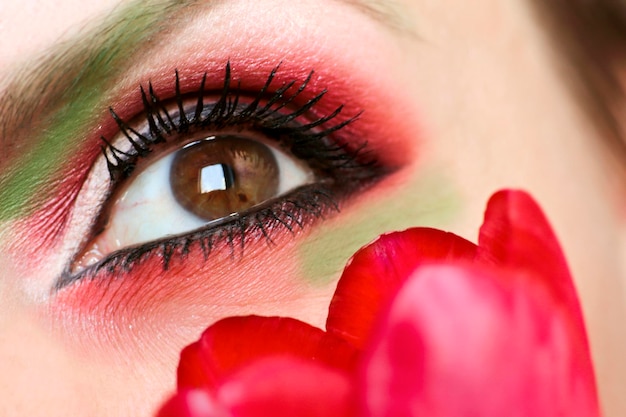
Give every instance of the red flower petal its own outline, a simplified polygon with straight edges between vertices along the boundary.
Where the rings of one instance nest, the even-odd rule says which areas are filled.
[[[357,356],[355,348],[343,340],[307,324],[291,318],[247,316],[249,317],[233,317],[221,320],[206,330],[199,341],[187,347],[182,352],[178,370],[178,388],[189,388],[204,387],[210,389],[216,388],[225,377],[254,360],[270,355],[285,354],[312,360],[338,368],[350,370],[354,368]]]
[[[492,259],[490,260],[518,271],[528,271],[528,274],[519,274],[515,276],[522,281],[518,284],[524,287],[526,292],[534,292],[536,297],[545,297],[554,300],[553,308],[562,309],[567,316],[568,335],[579,338],[571,345],[579,347],[581,356],[585,357],[589,350],[588,343],[585,332],[580,330],[585,328],[584,320],[577,294],[566,260],[555,235],[540,207],[527,193],[520,191],[502,191],[495,194],[489,201],[485,216],[485,222],[480,231],[478,259]],[[583,368],[588,374],[585,379],[594,380],[593,367],[590,365]]]
[[[157,417],[231,417],[231,415],[217,404],[207,391],[199,389],[193,389],[189,390],[183,390],[166,402],[157,415]]]
[[[211,366],[210,357],[204,353],[200,340],[187,346],[182,350],[177,372],[178,389],[201,388],[206,388],[214,386],[215,382],[213,377],[211,377]]]
[[[376,241],[358,251],[345,269],[339,282],[329,308],[329,313],[326,325],[328,332],[339,336],[359,347],[363,346],[371,332],[372,327],[381,308],[385,307],[401,286],[417,266],[429,262],[458,260],[462,259],[474,260],[476,252],[476,245],[454,234],[428,228],[415,228],[404,231],[381,235]]]
[[[479,416],[483,417],[520,416],[545,417],[549,416],[590,417],[599,415],[594,381],[589,372],[591,368],[589,351],[578,343],[584,340],[584,328],[575,329],[569,325],[570,318],[563,309],[555,308],[561,300],[547,297],[537,298],[535,293],[527,292],[518,271],[485,267],[433,266],[421,267],[399,293],[387,316],[387,321],[378,330],[362,370],[359,391],[362,415],[370,417],[435,416]]]
[[[351,386],[352,382],[344,371],[328,367],[321,364],[284,357],[272,357],[256,361],[236,374],[221,386],[217,395],[219,402],[236,417],[272,417],[281,416],[314,417],[347,417],[352,415],[353,403]]]
[[[157,417],[264,417],[287,416],[310,417],[348,417],[353,415],[352,381],[343,370],[335,369],[322,364],[284,356],[270,356],[255,361],[226,379],[213,396],[205,389],[184,389],[167,402],[159,412]]]
[[[483,225],[480,230],[478,258],[484,261],[511,267],[515,269],[532,271],[532,276],[540,279],[536,283],[548,290],[556,292],[553,297],[563,300],[569,307],[578,306],[578,301],[564,254],[552,229],[541,209],[529,195],[523,191],[507,190],[494,194],[488,204]],[[580,315],[580,324],[582,324],[582,315]]]

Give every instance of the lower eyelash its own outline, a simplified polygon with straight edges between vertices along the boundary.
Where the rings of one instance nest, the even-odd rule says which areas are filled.
[[[270,246],[274,245],[273,234],[286,230],[292,234],[333,212],[339,212],[339,206],[334,196],[336,192],[333,187],[322,183],[305,186],[267,203],[260,207],[255,207],[237,216],[216,221],[199,230],[179,236],[175,236],[129,248],[123,249],[108,256],[102,261],[83,270],[77,274],[65,273],[56,284],[57,291],[77,281],[87,278],[94,278],[102,272],[115,276],[129,271],[134,267],[157,256],[161,259],[163,270],[167,270],[174,259],[183,263],[193,250],[198,250],[206,261],[215,247],[224,244],[230,248],[230,259],[243,256],[244,249],[249,240],[261,237]]]

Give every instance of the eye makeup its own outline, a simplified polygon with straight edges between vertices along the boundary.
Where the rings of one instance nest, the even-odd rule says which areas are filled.
[[[341,116],[343,105],[326,115],[316,115],[316,104],[322,100],[327,91],[307,92],[313,71],[301,83],[293,80],[275,86],[273,81],[280,68],[273,68],[259,91],[248,92],[232,86],[230,62],[225,65],[223,82],[218,92],[206,91],[206,73],[196,91],[182,96],[179,75],[175,74],[175,95],[168,104],[158,96],[151,84],[140,88],[143,109],[139,118],[142,128],[136,129],[125,122],[111,109],[112,117],[122,134],[125,150],[120,149],[104,138],[103,152],[113,189],[130,178],[136,166],[146,159],[159,147],[180,147],[199,134],[207,134],[219,136],[221,132],[254,132],[274,141],[294,157],[303,162],[316,174],[316,180],[312,183],[247,209],[208,223],[205,227],[187,234],[160,239],[134,247],[124,248],[112,254],[105,253],[104,259],[82,270],[69,272],[56,284],[59,288],[86,277],[92,277],[104,270],[109,274],[120,275],[129,270],[136,264],[157,257],[167,270],[173,257],[187,258],[195,247],[199,247],[204,258],[208,257],[217,240],[226,240],[233,256],[236,247],[243,251],[248,235],[259,233],[271,244],[273,234],[282,228],[291,233],[332,210],[337,210],[339,201],[381,177],[384,171],[365,150],[365,145],[356,141],[349,142],[341,138],[340,131],[356,120],[356,116],[349,117]],[[95,224],[106,228],[106,209]]]
[[[69,155],[77,173],[88,176],[78,196],[73,200],[72,213],[59,244],[48,246],[45,261],[62,259],[64,263],[55,269],[55,280],[51,284],[50,307],[63,325],[83,327],[98,322],[94,336],[105,347],[111,345],[106,338],[124,334],[137,341],[150,334],[157,322],[161,333],[178,332],[186,326],[197,330],[216,318],[227,315],[253,313],[290,314],[307,309],[311,299],[327,291],[303,275],[299,249],[317,227],[330,221],[344,222],[358,202],[384,188],[383,184],[416,156],[414,140],[422,135],[416,127],[415,98],[407,96],[387,65],[403,53],[369,17],[330,1],[325,9],[310,3],[272,2],[277,14],[262,13],[260,8],[242,0],[222,3],[153,38],[149,47],[143,47],[123,66],[123,75],[112,80],[94,112],[98,115],[83,133]],[[262,138],[292,156],[290,144],[298,134],[284,130],[316,122],[333,114],[342,105],[342,110],[328,121],[300,132],[312,136],[332,126],[342,126],[301,148],[309,153],[315,180],[253,208],[219,228],[194,231],[124,249],[82,275],[71,274],[71,262],[101,231],[107,217],[106,209],[99,224],[99,209],[113,193],[103,145],[112,165],[119,165],[106,141],[120,151],[120,169],[111,167],[121,189],[156,159],[204,134],[217,134],[215,126],[189,127],[189,138],[172,129],[171,135],[156,126],[166,142],[137,141],[138,146],[152,150],[144,156],[132,155],[136,150],[120,130],[130,127],[147,138],[157,138],[150,131],[145,102],[166,108],[177,127],[181,113],[190,121],[195,118],[200,87],[204,81],[202,117],[207,117],[223,93],[227,62],[230,62],[230,97],[240,96],[234,111],[240,113],[260,95],[260,107],[268,103],[279,88],[293,82],[289,95],[307,82],[301,93],[274,116],[296,112],[326,89],[326,93],[303,113],[286,123],[278,139]],[[341,168],[341,160],[331,161],[333,143],[344,145],[342,158],[354,169]],[[240,31],[229,30],[234,16],[244,16],[255,24],[243,25]],[[276,25],[277,15],[283,23],[295,16],[301,26]],[[259,95],[277,64],[281,63],[266,93]],[[336,25],[338,19],[347,24],[345,16],[351,16],[349,27]],[[225,126],[228,134],[241,133],[232,126]],[[170,123],[161,111],[164,124]],[[29,237],[32,228],[22,234]],[[182,100],[182,113],[177,98]]]

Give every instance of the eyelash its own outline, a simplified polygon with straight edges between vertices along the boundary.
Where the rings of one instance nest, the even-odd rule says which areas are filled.
[[[148,156],[154,145],[167,143],[167,136],[189,134],[196,130],[223,129],[237,127],[242,129],[247,127],[260,132],[269,138],[280,138],[281,145],[289,147],[292,154],[302,160],[320,159],[331,164],[327,168],[334,169],[341,165],[342,169],[362,168],[364,163],[353,164],[363,157],[364,144],[350,153],[342,146],[332,148],[324,139],[357,119],[360,114],[317,132],[312,132],[318,127],[333,120],[340,115],[343,105],[339,107],[329,115],[320,117],[316,120],[302,125],[292,125],[298,118],[311,111],[327,92],[323,90],[290,113],[283,115],[280,111],[294,102],[306,89],[312,77],[313,71],[290,96],[284,95],[296,85],[296,80],[284,84],[267,98],[268,90],[279,68],[278,66],[271,71],[264,85],[249,105],[242,109],[237,109],[242,96],[240,86],[233,90],[231,86],[231,65],[227,62],[221,95],[207,116],[201,117],[208,110],[204,102],[206,73],[199,87],[194,114],[190,121],[182,103],[185,98],[180,91],[180,84],[178,70],[175,74],[175,97],[179,119],[173,117],[156,94],[150,82],[147,95],[144,88],[140,87],[144,108],[142,118],[146,119],[150,127],[149,136],[136,131],[120,118],[111,107],[110,113],[131,146],[132,153],[124,152],[116,148],[103,137],[102,151],[106,159],[111,179],[114,184],[129,177],[135,167],[137,160]],[[266,105],[260,106],[262,99],[266,99]],[[372,160],[365,164],[374,165],[376,161]]]
[[[193,245],[199,245],[205,261],[217,243],[227,243],[233,259],[238,246],[242,256],[246,240],[258,231],[269,245],[273,245],[272,234],[279,227],[292,233],[331,211],[339,211],[338,201],[380,177],[384,171],[367,151],[365,142],[355,146],[330,137],[358,119],[360,113],[343,121],[332,123],[342,113],[343,105],[330,113],[304,123],[300,121],[315,112],[315,107],[328,91],[323,90],[296,107],[312,79],[313,70],[299,86],[296,80],[284,83],[274,91],[269,91],[281,64],[271,71],[265,83],[256,94],[246,95],[239,81],[236,89],[232,87],[230,61],[225,66],[224,81],[218,99],[209,105],[204,102],[208,92],[205,90],[206,72],[195,94],[181,94],[179,73],[175,70],[175,92],[173,100],[161,101],[150,82],[147,90],[140,86],[143,109],[139,116],[149,128],[147,132],[139,132],[121,119],[113,109],[109,109],[112,117],[130,147],[128,151],[121,150],[102,136],[102,150],[110,176],[111,184],[106,202],[114,193],[118,185],[130,177],[140,160],[149,156],[157,146],[169,143],[172,138],[207,131],[218,131],[226,129],[249,130],[258,132],[289,150],[290,154],[306,163],[317,175],[326,180],[303,186],[238,215],[212,222],[204,228],[184,234],[123,249],[108,256],[100,262],[76,274],[66,273],[56,285],[59,289],[86,277],[95,277],[101,270],[110,273],[126,272],[139,262],[159,253],[165,271],[177,254],[182,260],[188,255]],[[191,110],[185,108],[185,101],[196,100]],[[173,112],[166,104],[175,101]],[[246,97],[250,97],[248,104],[242,105]]]

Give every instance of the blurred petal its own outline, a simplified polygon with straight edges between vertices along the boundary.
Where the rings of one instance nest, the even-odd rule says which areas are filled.
[[[386,234],[381,236],[374,242],[358,251],[344,270],[330,305],[326,326],[329,333],[338,335],[358,347],[362,347],[368,338],[380,309],[385,307],[418,265],[434,261],[473,260],[476,255],[476,245],[454,234],[428,228],[413,228],[405,231]]]
[[[169,400],[161,409],[158,413],[156,417],[230,417],[230,414],[216,404],[207,391],[198,389],[183,390]]]
[[[386,321],[376,332],[362,368],[359,383],[360,410],[363,416],[374,417],[432,416],[442,417],[473,416],[489,417],[518,416],[546,417],[550,416],[591,417],[599,415],[595,388],[588,349],[578,344],[585,340],[584,328],[572,329],[567,310],[553,307],[561,300],[536,296],[518,284],[524,281],[516,277],[520,272],[506,269],[496,270],[488,267],[468,266],[433,265],[420,268],[398,294],[387,315]]]
[[[494,194],[488,204],[483,225],[480,230],[478,255],[479,259],[520,270],[528,270],[532,272],[531,276],[539,280],[538,284],[550,291],[555,291],[554,297],[567,303],[569,309],[579,304],[564,254],[552,229],[541,209],[530,195],[522,191],[506,190]]]
[[[524,287],[524,291],[533,293],[536,298],[544,297],[552,300],[552,308],[563,310],[562,314],[568,319],[563,324],[568,326],[567,333],[570,339],[570,346],[578,348],[580,357],[587,358],[589,354],[589,349],[582,311],[574,284],[564,255],[555,234],[541,209],[530,195],[522,191],[507,190],[496,193],[489,201],[485,216],[485,221],[480,231],[478,259],[489,259],[496,263],[518,271],[527,271],[527,273],[514,275],[520,281],[516,285]],[[588,362],[580,366],[580,374],[586,373],[585,379],[591,382],[595,380],[592,364]]]
[[[291,318],[247,316],[249,317],[233,317],[221,320],[210,327],[204,332],[200,340],[184,349],[181,355],[178,371],[178,388],[204,387],[210,389],[217,387],[224,378],[248,363],[268,355],[290,355],[319,362],[334,367],[351,370],[355,367],[358,352],[350,344],[339,338],[307,324]]]
[[[327,367],[322,364],[284,357],[270,357],[255,362],[234,375],[219,388],[218,401],[236,417],[272,417],[281,416],[314,417],[347,417],[352,415],[352,395],[351,381],[344,371]]]

